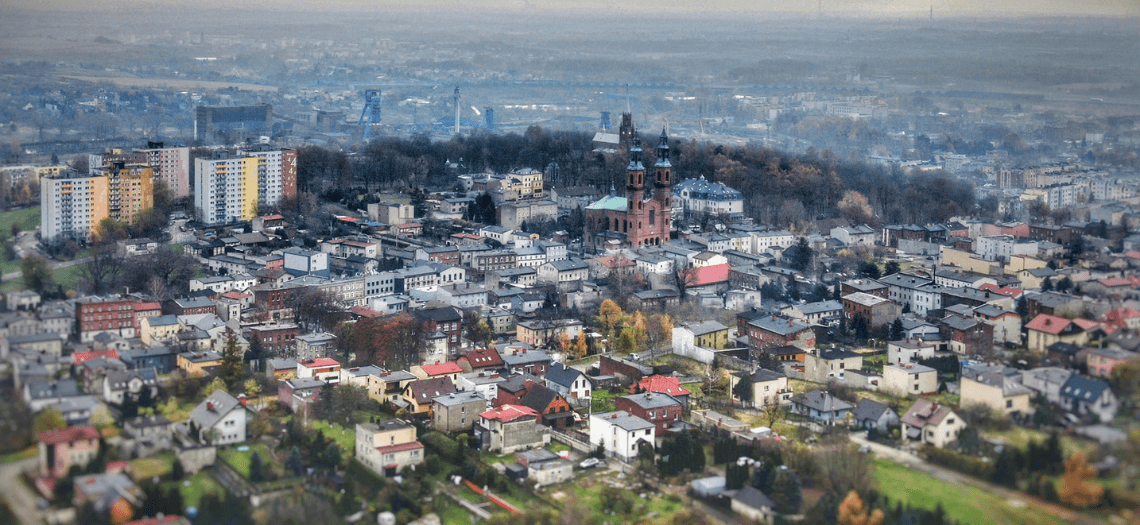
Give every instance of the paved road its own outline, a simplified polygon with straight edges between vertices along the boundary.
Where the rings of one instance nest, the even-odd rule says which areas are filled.
[[[40,497],[18,478],[23,471],[35,469],[38,463],[37,457],[0,465],[0,487],[3,487],[0,497],[4,498],[12,511],[18,518],[23,525],[39,525],[45,522],[43,514],[35,506]]]
[[[937,478],[951,483],[972,485],[984,491],[999,495],[1008,500],[1018,500],[1021,505],[1037,507],[1070,523],[1085,525],[1095,525],[1103,522],[1081,514],[1075,513],[1065,508],[1025,494],[1003,487],[936,465],[929,463],[909,452],[866,440],[862,433],[853,433],[849,435],[851,441],[861,446],[869,446],[877,456],[906,466],[912,469],[928,473]]]

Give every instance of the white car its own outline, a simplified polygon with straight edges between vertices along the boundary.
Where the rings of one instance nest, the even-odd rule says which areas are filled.
[[[588,469],[596,467],[600,464],[600,460],[596,458],[588,458],[579,463],[579,467],[582,469]]]

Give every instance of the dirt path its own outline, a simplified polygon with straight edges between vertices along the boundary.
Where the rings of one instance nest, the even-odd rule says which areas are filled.
[[[39,458],[29,458],[0,466],[0,487],[3,487],[2,495],[12,511],[18,518],[23,525],[39,525],[44,523],[44,516],[35,505],[40,498],[19,478],[22,472],[36,468]]]

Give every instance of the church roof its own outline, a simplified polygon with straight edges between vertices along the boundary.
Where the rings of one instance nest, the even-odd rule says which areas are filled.
[[[626,211],[628,206],[627,200],[623,197],[610,194],[587,206],[586,209],[599,210]]]

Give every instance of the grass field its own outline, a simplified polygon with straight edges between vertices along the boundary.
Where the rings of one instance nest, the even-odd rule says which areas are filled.
[[[261,444],[250,445],[248,450],[243,452],[238,450],[237,446],[218,451],[219,457],[223,460],[242,476],[248,479],[250,472],[250,458],[255,451],[260,455],[263,465],[271,469],[280,475],[282,468],[276,461],[265,445]]]
[[[884,459],[876,459],[876,474],[880,492],[894,501],[900,501],[913,506],[933,509],[941,502],[949,517],[963,524],[1020,524],[1031,523],[1040,525],[1063,524],[1063,520],[1034,507],[1017,507],[1009,504],[1004,498],[971,486],[959,485],[940,480],[929,474],[917,471]]]
[[[0,456],[0,464],[4,464],[31,458],[38,456],[38,446],[32,446],[24,450]]]
[[[156,457],[140,459],[130,461],[131,477],[137,482],[155,477],[161,477],[171,472],[173,463],[173,453],[167,453]]]
[[[322,420],[314,420],[311,427],[320,431],[326,438],[333,439],[341,448],[343,454],[351,455],[355,445],[355,430],[352,428],[343,428],[339,423],[332,423]]]
[[[62,285],[65,292],[71,290],[75,290],[80,278],[80,269],[82,265],[77,265],[53,270],[53,274],[54,282]],[[23,290],[25,287],[22,276],[12,280],[3,282],[0,286],[0,292],[7,293],[7,292]],[[54,290],[54,284],[52,289]]]
[[[1030,441],[1036,441],[1041,444],[1045,443],[1049,436],[1048,432],[1015,426],[1009,430],[1000,432],[990,431],[981,432],[983,437],[991,439],[1000,439],[1015,447],[1026,450]],[[1062,433],[1060,437],[1063,450],[1066,457],[1080,449],[1088,453],[1094,451],[1097,447],[1096,443],[1075,438]]]
[[[224,490],[214,479],[211,475],[203,471],[181,481],[170,481],[162,483],[162,487],[165,491],[172,487],[178,487],[182,494],[185,507],[198,506],[202,497],[206,494],[211,494],[220,495],[224,494]],[[184,482],[189,481],[188,487]]]
[[[21,231],[31,231],[40,225],[40,206],[34,206],[26,208],[0,212],[0,241],[7,241],[12,237],[11,232],[11,224],[19,224]]]

